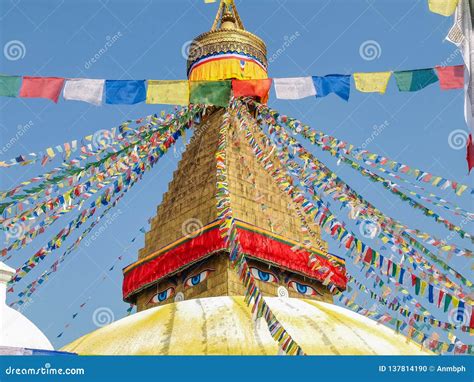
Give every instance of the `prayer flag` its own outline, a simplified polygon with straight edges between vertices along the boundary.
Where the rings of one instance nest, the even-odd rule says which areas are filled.
[[[472,132],[474,132],[474,77],[472,74],[472,64],[474,61],[474,35],[472,31],[472,18],[470,4],[470,0],[460,0],[456,9],[454,20],[454,24],[451,28],[446,38],[449,41],[456,45],[462,53],[467,72],[465,76],[465,119]]]
[[[429,8],[431,12],[439,14],[445,16],[451,16],[454,12],[458,3],[458,0],[429,0],[428,5],[429,3]]]
[[[105,80],[99,79],[82,79],[78,78],[76,79],[68,79],[65,84],[63,94],[64,99],[69,100],[73,100],[87,102],[92,104],[99,105],[102,103],[103,93]]]
[[[146,99],[145,80],[106,80],[105,84],[106,92],[106,104],[134,104],[142,102]]]
[[[467,144],[467,151],[466,158],[468,165],[468,172],[469,174],[471,170],[474,166],[474,146],[472,136],[472,134],[469,134],[469,138]]]
[[[268,95],[272,83],[272,79],[250,80],[237,80],[233,79],[232,82],[233,95],[235,97],[256,96],[262,99],[266,99]]]
[[[189,105],[189,83],[187,80],[171,81],[153,80],[149,80],[146,99],[146,103],[151,104],[160,104],[183,105]]]
[[[219,106],[224,107],[228,106],[231,94],[231,83],[230,79],[225,81],[190,81],[190,103],[195,104],[203,104]]]
[[[385,93],[391,74],[391,72],[375,72],[371,73],[353,73],[356,89],[362,92],[377,92],[381,94]]]
[[[312,76],[313,80],[316,91],[316,97],[323,97],[331,93],[335,93],[344,100],[348,101],[350,92],[350,75],[346,75],[332,74],[333,75],[319,76]]]
[[[392,74],[394,74],[399,91],[416,91],[420,90],[433,83],[438,81],[438,78],[435,73],[433,69],[429,68],[430,69],[425,69],[402,71],[397,71]]]
[[[312,77],[297,77],[295,78],[275,78],[274,80],[276,96],[279,99],[301,99],[307,97],[316,95],[316,90],[313,82]]]
[[[435,68],[440,82],[440,86],[442,90],[458,89],[462,89],[464,86],[464,72],[465,70],[464,65],[459,65],[455,66],[444,66],[446,67],[438,66]]]
[[[57,104],[58,99],[64,83],[64,78],[50,77],[34,77],[24,76],[22,86],[21,85],[19,96],[23,98],[43,98],[50,99]]]
[[[0,96],[15,97],[17,97],[21,84],[21,77],[19,76],[6,76],[0,75]]]

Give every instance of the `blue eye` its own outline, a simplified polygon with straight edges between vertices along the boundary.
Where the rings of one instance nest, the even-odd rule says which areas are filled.
[[[303,284],[296,283],[297,289],[298,292],[302,294],[305,294],[307,291],[308,287],[305,285],[301,285]]]
[[[309,296],[313,296],[319,294],[313,287],[303,284],[299,283],[295,281],[290,281],[288,285],[299,293],[305,295]]]
[[[213,271],[214,270],[207,269],[209,270],[205,270],[197,274],[186,279],[185,283],[185,287],[192,287],[197,285],[201,283],[208,277],[209,273]]]
[[[173,287],[171,287],[169,288],[164,290],[156,294],[151,298],[149,303],[153,303],[154,304],[165,301],[173,295],[174,295],[174,291],[175,291]]]
[[[265,272],[257,268],[251,266],[250,270],[253,277],[261,281],[266,282],[278,282],[278,278],[272,273],[268,272]]]
[[[167,296],[168,298],[168,292],[166,291],[164,291],[158,294],[158,299],[160,302],[166,300]]]
[[[270,274],[266,272],[264,272],[260,270],[258,270],[258,274],[259,278],[263,281],[268,282],[270,278]]]

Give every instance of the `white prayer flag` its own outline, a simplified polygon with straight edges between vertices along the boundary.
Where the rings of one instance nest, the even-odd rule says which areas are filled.
[[[470,7],[469,0],[460,0],[455,11],[454,24],[450,30],[446,38],[447,40],[456,45],[461,52],[464,60],[466,69],[465,80],[465,115],[466,123],[474,134],[474,79],[472,66],[474,62],[474,32],[472,28],[472,18]]]
[[[65,84],[63,92],[63,97],[67,100],[71,100],[82,101],[97,105],[101,105],[103,96],[105,80],[99,79],[68,79]]]
[[[274,83],[275,87],[276,95],[278,99],[301,99],[307,97],[316,95],[316,90],[313,82],[312,77],[298,77],[294,78],[274,78]]]

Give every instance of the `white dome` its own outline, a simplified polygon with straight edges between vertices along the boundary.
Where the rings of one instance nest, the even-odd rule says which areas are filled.
[[[34,325],[29,319],[17,311],[7,306],[3,306],[2,309],[0,321],[1,323],[0,346],[25,348],[45,350],[54,350],[53,346],[39,328]]]
[[[0,347],[10,347],[25,348],[43,350],[55,350],[45,335],[27,318],[19,312],[11,308],[6,305],[6,284],[11,278],[15,271],[0,261]]]

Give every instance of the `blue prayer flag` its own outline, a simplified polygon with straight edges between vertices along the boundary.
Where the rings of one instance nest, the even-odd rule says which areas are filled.
[[[134,104],[139,103],[145,101],[146,97],[145,80],[106,80],[105,86],[106,88],[106,104]]]
[[[322,97],[326,96],[331,93],[335,93],[344,100],[348,101],[350,92],[350,75],[346,75],[332,74],[333,75],[319,76],[312,76],[313,80],[316,90],[316,97]]]

